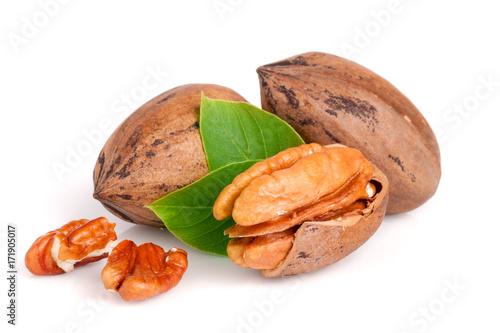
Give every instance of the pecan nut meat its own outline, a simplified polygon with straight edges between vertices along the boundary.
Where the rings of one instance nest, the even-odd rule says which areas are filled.
[[[163,293],[176,286],[182,277],[188,265],[187,257],[187,253],[181,249],[173,248],[166,252],[158,245],[151,243],[146,243],[138,246],[132,241],[128,240],[124,240],[115,247],[108,258],[107,263],[101,274],[101,278],[106,289],[119,293],[123,300],[128,301],[141,301]]]
[[[225,232],[232,238],[227,247],[228,255],[233,262],[241,266],[257,269],[266,277],[291,275],[313,271],[338,261],[361,246],[377,229],[384,217],[387,204],[388,182],[386,177],[357,150],[340,145],[323,146],[313,143],[289,149],[256,164],[238,176],[221,192],[214,205],[214,215],[218,220],[232,216],[236,224]]]
[[[117,239],[116,234],[114,230],[115,224],[109,222],[104,216],[90,221],[88,219],[74,220],[64,225],[60,228],[49,232],[39,237],[32,245],[25,255],[25,265],[32,274],[37,275],[53,275],[66,273],[71,271],[76,267],[82,266],[102,259],[107,257],[108,253],[115,244]]]

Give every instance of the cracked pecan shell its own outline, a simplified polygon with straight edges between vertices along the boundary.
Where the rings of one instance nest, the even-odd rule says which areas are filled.
[[[199,130],[199,110],[202,93],[209,98],[237,101],[246,101],[243,97],[227,87],[210,84],[189,84],[174,88],[165,92],[149,101],[129,116],[114,132],[106,142],[99,156],[94,169],[94,197],[102,203],[107,210],[126,221],[158,227],[164,227],[162,221],[150,210],[144,207],[156,200],[199,179],[209,172]]]
[[[237,177],[221,192],[214,205],[214,217],[221,219],[232,216],[236,224],[225,232],[232,238],[227,247],[228,255],[233,262],[241,266],[258,269],[264,277],[286,276],[313,271],[334,263],[355,250],[370,238],[379,226],[385,214],[388,198],[388,181],[382,172],[368,161],[358,150],[339,145],[323,146],[314,143],[288,149],[253,166]]]
[[[434,194],[439,182],[441,173],[439,148],[435,135],[423,116],[410,100],[388,81],[364,67],[346,59],[329,54],[317,52],[312,52],[291,57],[277,62],[262,66],[257,69],[260,81],[262,108],[278,116],[289,123],[302,137],[305,142],[315,142],[323,145],[338,143],[358,149],[388,177],[391,189],[387,212],[391,214],[406,212],[420,206]]]

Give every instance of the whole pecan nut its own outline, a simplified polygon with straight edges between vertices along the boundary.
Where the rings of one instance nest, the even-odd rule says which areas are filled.
[[[176,286],[182,277],[188,265],[187,257],[187,253],[181,249],[173,248],[166,252],[159,246],[152,243],[147,243],[137,246],[132,240],[124,240],[115,247],[108,258],[107,263],[101,274],[101,278],[106,289],[119,293],[122,298],[126,301],[141,301],[151,297],[165,292]]]
[[[236,225],[225,231],[233,239],[228,243],[227,252],[232,261],[241,266],[257,269],[266,277],[292,275],[316,270],[339,260],[358,248],[376,231],[384,216],[387,203],[388,179],[357,150],[340,145],[323,146],[313,143],[289,149],[254,165],[245,172],[239,175],[221,192],[214,205],[214,215],[218,220],[232,216]]]
[[[205,154],[199,130],[200,104],[202,94],[209,98],[236,101],[246,101],[241,95],[229,88],[213,84],[187,84],[169,90],[155,97],[136,110],[117,128],[104,145],[94,168],[94,198],[100,201],[106,209],[124,221],[164,228],[164,224],[156,214],[145,206],[172,192],[190,184],[209,173]]]
[[[436,192],[441,176],[440,153],[437,140],[431,127],[417,107],[399,90],[384,78],[370,70],[352,61],[330,54],[319,52],[309,52],[284,59],[258,68],[261,91],[262,108],[285,120],[296,130],[306,143],[313,142],[325,145],[338,143],[358,149],[386,175],[390,183],[391,191],[387,210],[387,214],[396,214],[412,210],[426,202]]]
[[[90,221],[88,219],[74,220],[64,225],[60,228],[49,232],[39,237],[32,245],[25,255],[25,265],[32,274],[37,275],[54,275],[72,271],[75,267],[82,266],[105,258],[112,247],[116,242],[117,238],[114,230],[115,224],[109,222],[104,216]]]

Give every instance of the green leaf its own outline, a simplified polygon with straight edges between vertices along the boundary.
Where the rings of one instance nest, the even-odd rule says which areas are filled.
[[[231,183],[235,176],[243,172],[259,160],[250,160],[243,162],[230,164],[216,170],[195,182],[183,188],[173,192],[154,202],[147,207],[153,210],[156,214],[164,223],[170,232],[185,243],[193,247],[203,251],[227,256],[226,248],[229,240],[228,236],[224,235],[224,230],[234,225],[234,221],[230,218],[220,221],[215,219],[212,211],[215,200],[224,187]]]
[[[216,220],[213,215],[213,205],[217,197],[224,187],[230,184],[235,177],[246,170],[256,162],[272,156],[288,148],[300,145],[304,143],[298,134],[285,122],[273,115],[247,103],[218,100],[214,100],[202,97],[200,120],[200,130],[207,160],[211,173],[197,181],[156,201],[149,206],[163,222],[172,233],[186,244],[203,251],[227,256],[226,250],[229,237],[224,235],[224,230],[234,225],[233,219],[229,218],[222,221]]]
[[[210,172],[228,164],[271,157],[288,148],[298,146],[304,143],[302,139],[291,126],[279,118],[248,103],[209,99],[203,96],[200,109],[200,131]]]

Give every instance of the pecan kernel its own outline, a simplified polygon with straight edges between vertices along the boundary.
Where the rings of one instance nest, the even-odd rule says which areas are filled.
[[[233,239],[228,243],[227,251],[231,260],[240,266],[258,269],[266,276],[279,276],[283,270],[282,263],[286,262],[295,268],[293,274],[313,270],[309,266],[302,271],[294,264],[287,261],[297,242],[302,247],[307,238],[306,232],[298,232],[309,221],[324,222],[338,233],[337,227],[347,228],[366,218],[374,207],[373,203],[380,205],[387,192],[386,179],[359,151],[339,145],[326,147],[315,144],[310,144],[286,150],[277,155],[258,163],[234,179],[233,183],[221,192],[214,205],[214,214],[230,210],[236,225],[225,231]],[[353,250],[362,244],[368,237],[353,238],[352,242],[359,244]],[[370,218],[369,222],[378,226],[383,214],[379,215],[375,218]],[[301,259],[310,258],[314,261],[313,255],[303,254]],[[315,246],[335,246],[335,242],[330,244],[315,244]],[[223,213],[215,217],[224,217]]]
[[[55,275],[70,272],[75,268],[105,258],[117,239],[114,229],[115,223],[109,223],[106,218],[101,217],[91,221],[84,219],[72,221],[64,225],[60,228],[49,232],[41,236],[35,241],[27,252],[25,258],[25,265],[32,274],[37,275]]]
[[[187,253],[181,249],[173,248],[166,252],[159,246],[152,243],[146,243],[138,246],[133,242],[129,240],[124,240],[115,247],[108,258],[107,263],[101,274],[101,278],[106,289],[119,293],[122,298],[126,301],[141,301],[151,297],[165,292],[176,286],[182,277],[188,265],[187,257]]]

